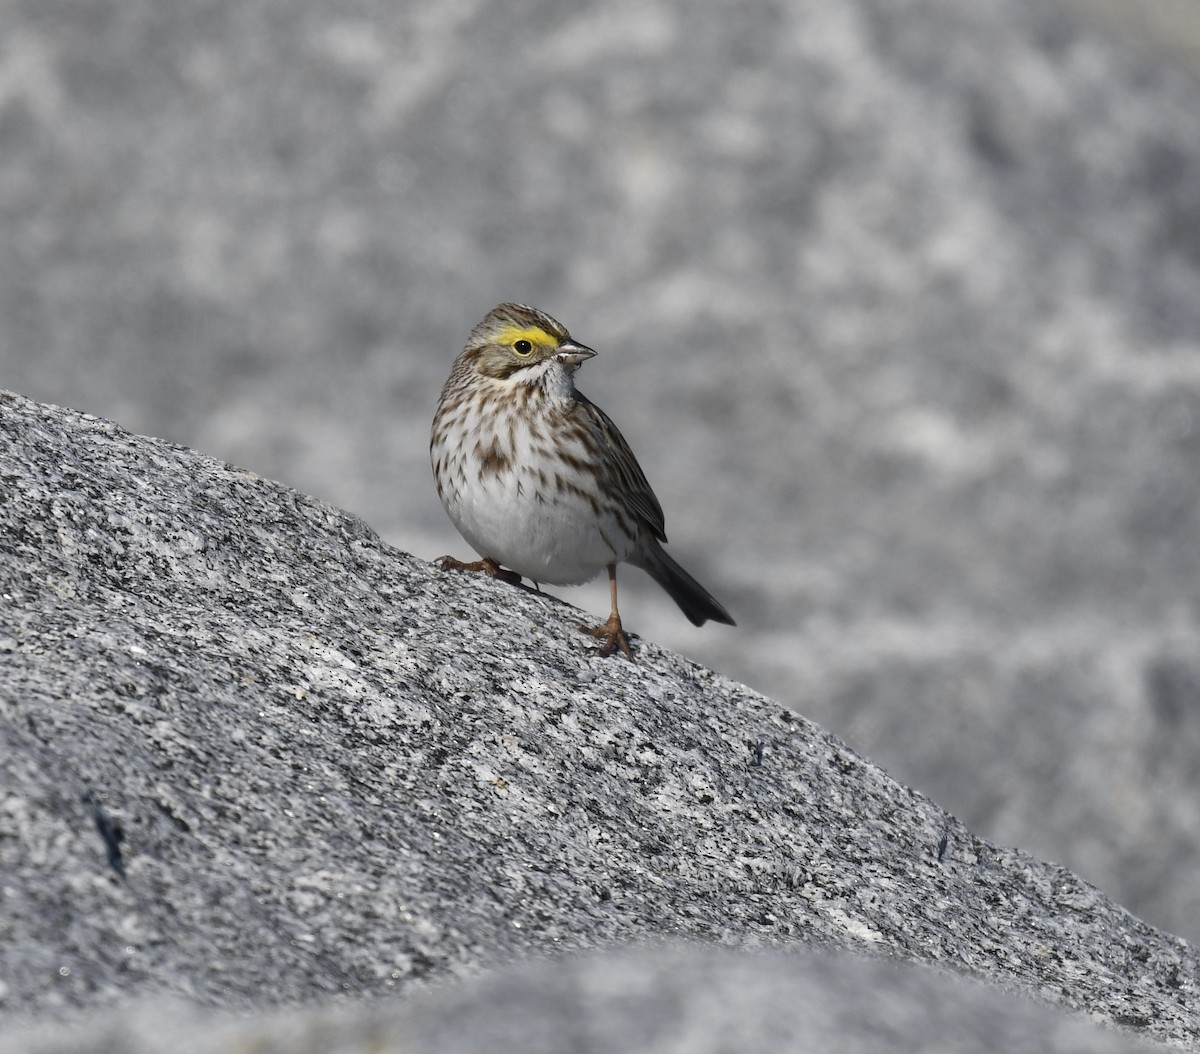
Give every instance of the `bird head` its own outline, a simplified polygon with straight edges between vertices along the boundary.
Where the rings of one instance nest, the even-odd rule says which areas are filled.
[[[542,311],[525,305],[506,303],[493,308],[475,328],[464,350],[464,356],[471,359],[479,372],[497,379],[523,380],[523,370],[531,382],[538,380],[550,369],[558,367],[572,373],[582,362],[596,354],[593,350],[574,341],[564,326]]]

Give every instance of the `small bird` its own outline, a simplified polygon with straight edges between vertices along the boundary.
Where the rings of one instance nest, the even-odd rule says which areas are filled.
[[[537,584],[580,585],[607,568],[612,612],[603,626],[578,628],[603,640],[600,655],[632,655],[617,608],[616,565],[625,561],[643,569],[663,587],[695,626],[710,620],[734,625],[727,610],[665,552],[664,512],[624,438],[607,415],[575,388],[574,373],[597,352],[573,340],[565,327],[544,312],[525,305],[506,303],[496,306],[473,331],[443,388],[432,425],[431,459],[439,496],[456,529],[482,559],[466,563],[447,556],[438,561],[444,569],[481,571],[517,584],[523,576]]]

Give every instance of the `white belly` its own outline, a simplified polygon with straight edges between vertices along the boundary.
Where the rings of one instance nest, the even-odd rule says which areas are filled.
[[[597,517],[589,502],[575,494],[541,486],[536,473],[521,465],[479,479],[477,467],[468,461],[464,468],[474,479],[470,486],[443,486],[443,501],[453,524],[476,552],[536,582],[559,585],[585,583],[610,564],[626,559],[634,547],[613,518]]]

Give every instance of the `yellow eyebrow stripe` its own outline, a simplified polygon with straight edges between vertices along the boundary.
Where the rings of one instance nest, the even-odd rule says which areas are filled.
[[[510,346],[520,339],[528,340],[532,345],[550,348],[556,348],[559,342],[539,327],[527,327],[509,326],[500,331],[498,335],[498,343]]]

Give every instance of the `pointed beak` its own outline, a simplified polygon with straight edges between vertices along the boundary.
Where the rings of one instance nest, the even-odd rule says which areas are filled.
[[[559,344],[555,353],[555,359],[564,365],[570,367],[576,367],[587,359],[592,357],[596,354],[594,350],[568,339]]]

